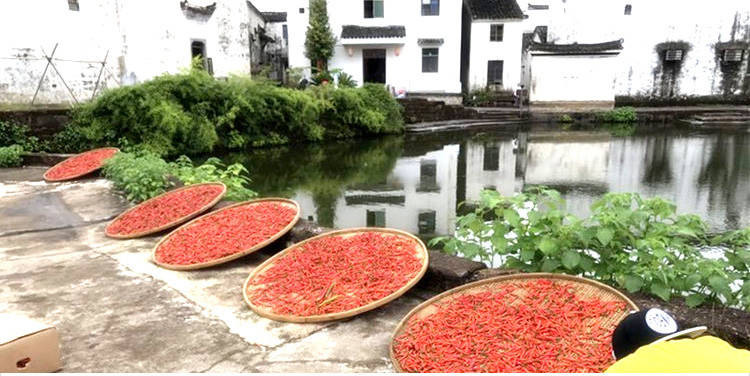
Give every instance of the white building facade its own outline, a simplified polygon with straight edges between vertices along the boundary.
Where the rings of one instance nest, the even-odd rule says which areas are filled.
[[[177,73],[189,67],[193,56],[204,56],[206,68],[217,77],[225,77],[231,74],[250,74],[252,65],[261,60],[261,43],[278,37],[264,33],[265,20],[259,11],[247,0],[231,0],[216,2],[205,0],[174,1],[118,0],[98,1],[88,0],[51,1],[47,0],[29,0],[18,2],[4,2],[0,3],[0,70],[0,103],[11,103],[58,104],[79,102],[91,99],[103,89],[145,81],[163,73]]]

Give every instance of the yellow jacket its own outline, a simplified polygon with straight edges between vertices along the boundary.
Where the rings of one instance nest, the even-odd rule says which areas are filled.
[[[625,357],[610,367],[606,373],[693,373],[697,372],[704,373],[750,373],[750,351],[737,349],[718,338],[710,336],[703,336],[696,339],[676,339],[641,347],[635,352]]]

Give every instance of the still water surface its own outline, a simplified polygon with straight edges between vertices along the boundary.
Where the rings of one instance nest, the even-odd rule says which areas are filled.
[[[385,226],[404,230],[426,237],[453,233],[459,202],[477,200],[482,189],[495,189],[506,195],[511,195],[530,185],[547,185],[563,193],[569,211],[580,216],[587,216],[589,206],[605,192],[637,192],[647,196],[660,196],[676,202],[679,212],[700,214],[714,230],[736,229],[750,225],[750,129],[700,130],[675,127],[637,131],[632,135],[618,136],[606,131],[562,131],[554,129],[520,127],[522,128],[404,136],[335,142],[322,145],[302,145],[256,150],[226,157],[227,163],[242,162],[250,171],[253,179],[252,188],[264,196],[280,196],[296,199],[302,207],[303,217],[334,228]]]

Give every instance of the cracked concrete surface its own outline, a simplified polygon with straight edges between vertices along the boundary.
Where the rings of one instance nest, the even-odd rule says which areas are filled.
[[[149,257],[158,237],[121,241],[106,238],[102,233],[106,223],[129,206],[104,179],[85,179],[73,183],[49,184],[42,181],[43,168],[0,169],[0,312],[12,312],[54,325],[60,330],[64,372],[390,372],[392,368],[388,353],[390,335],[402,317],[431,294],[424,291],[413,291],[385,306],[349,320],[319,324],[293,324],[276,322],[260,317],[247,308],[242,298],[241,287],[249,273],[272,254],[260,252],[221,266],[200,271],[182,272],[164,270],[151,263]]]

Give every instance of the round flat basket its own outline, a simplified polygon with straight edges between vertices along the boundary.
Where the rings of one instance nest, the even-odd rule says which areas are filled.
[[[407,370],[403,368],[397,357],[395,348],[397,339],[404,333],[412,322],[427,318],[438,311],[440,306],[445,306],[455,300],[469,295],[498,292],[502,288],[507,288],[511,285],[520,285],[518,289],[513,289],[513,294],[519,296],[526,296],[528,291],[522,288],[522,283],[534,280],[549,280],[555,283],[561,283],[570,287],[570,291],[578,298],[585,299],[597,299],[602,302],[618,302],[624,304],[625,309],[614,314],[597,318],[595,323],[603,327],[614,329],[629,312],[638,310],[637,305],[626,296],[613,288],[598,282],[583,278],[561,274],[543,273],[524,273],[497,277],[467,284],[450,290],[436,296],[422,303],[407,314],[397,326],[391,338],[390,351],[390,356],[396,372],[420,372],[420,370]],[[428,372],[469,372],[461,370],[431,370]],[[512,316],[506,319],[513,322]],[[530,354],[526,357],[533,358]],[[497,342],[502,342],[498,338]]]
[[[406,232],[398,230],[385,228],[353,228],[325,233],[293,245],[269,259],[253,271],[243,285],[243,297],[248,306],[255,312],[261,316],[277,321],[300,323],[322,322],[338,320],[358,315],[384,305],[398,298],[410,289],[422,278],[426,271],[429,263],[429,256],[426,245],[418,238]],[[421,264],[417,273],[402,286],[386,296],[356,308],[338,312],[306,316],[277,314],[269,307],[254,304],[248,295],[248,290],[256,290],[264,285],[256,286],[251,285],[252,280],[274,266],[277,261],[308,243],[328,238],[338,237],[346,239],[365,233],[373,233],[398,236],[415,242],[414,254]]]
[[[56,182],[67,181],[79,178],[85,176],[94,172],[102,167],[102,163],[73,175],[69,175],[64,177],[56,178],[49,177],[50,172],[65,165],[70,163],[74,160],[80,158],[84,158],[88,155],[92,153],[106,151],[110,150],[114,151],[113,155],[120,151],[118,148],[110,147],[105,147],[107,148],[102,148],[90,150],[83,153],[78,154],[66,159],[50,168],[44,173],[43,177],[45,181],[50,182]],[[105,158],[105,160],[109,158]]]
[[[215,266],[229,262],[255,252],[265,247],[281,237],[291,230],[299,220],[300,212],[299,204],[295,201],[281,198],[264,198],[240,203],[226,207],[216,211],[194,219],[176,229],[159,241],[153,249],[151,258],[154,263],[159,266],[166,269],[181,271],[186,271],[207,268]],[[285,227],[278,231],[272,236],[244,250],[229,255],[224,257],[200,263],[183,265],[163,263],[157,260],[157,252],[162,244],[173,236],[181,231],[185,231],[197,222],[208,219],[231,209],[242,206],[250,206],[270,202],[277,203],[283,206],[293,209],[295,213],[294,217]]]
[[[216,182],[214,183],[203,183],[186,186],[167,192],[141,203],[127,210],[111,221],[105,230],[105,236],[116,239],[134,239],[158,233],[186,222],[215,206],[226,194],[227,188],[223,183]],[[110,233],[110,227],[127,216],[128,214],[145,207],[152,203],[178,193],[205,186],[220,186],[221,190],[213,199],[202,206],[165,224],[143,231],[123,235]]]

